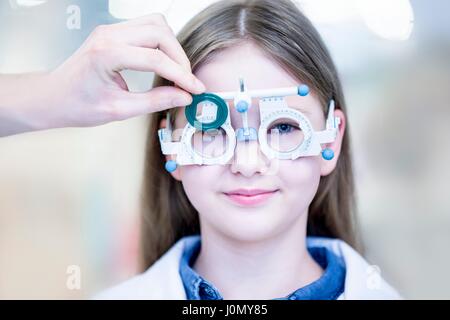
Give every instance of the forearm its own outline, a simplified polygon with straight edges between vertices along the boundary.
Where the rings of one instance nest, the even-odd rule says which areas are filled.
[[[0,137],[31,131],[46,129],[45,116],[41,113],[45,112],[45,104],[52,103],[51,84],[49,74],[45,73],[28,73],[30,74],[8,75],[0,75]]]

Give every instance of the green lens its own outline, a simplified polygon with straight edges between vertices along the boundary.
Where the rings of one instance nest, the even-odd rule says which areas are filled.
[[[228,116],[228,108],[224,100],[218,96],[214,94],[210,93],[206,93],[198,95],[193,95],[193,101],[190,105],[185,107],[185,114],[188,121],[192,126],[199,130],[205,131],[211,129],[217,129],[221,127],[226,120]],[[209,114],[208,117],[201,117],[201,119],[198,119],[197,114],[197,110],[198,106],[203,104],[204,107],[210,108],[212,103],[216,108],[216,116],[211,118]]]

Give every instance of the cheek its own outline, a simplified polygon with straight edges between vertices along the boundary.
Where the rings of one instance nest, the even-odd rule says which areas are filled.
[[[282,192],[281,202],[276,205],[278,210],[284,209],[285,212],[303,212],[310,204],[316,193],[320,180],[320,161],[319,157],[306,157],[291,161],[279,161],[278,168],[273,171],[271,179],[273,179]],[[199,213],[211,213],[221,205],[216,193],[221,189],[221,182],[229,178],[229,166],[204,166],[191,165],[180,167],[180,172],[182,184],[185,192],[191,203]]]
[[[281,161],[278,176],[282,183],[283,190],[285,194],[295,205],[308,206],[316,193],[320,180],[320,157],[303,157],[305,158],[300,158],[293,161]]]
[[[180,169],[181,181],[185,192],[193,206],[200,212],[204,212],[205,209],[210,211],[210,202],[209,197],[213,192],[219,189],[218,182],[223,174],[225,166],[207,165],[203,166],[195,165],[181,166]]]

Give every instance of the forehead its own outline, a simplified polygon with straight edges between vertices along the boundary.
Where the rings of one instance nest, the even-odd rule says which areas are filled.
[[[236,90],[239,85],[239,77],[243,77],[249,90],[271,88],[278,83],[278,86],[287,85],[292,85],[298,82],[287,74],[286,72],[267,56],[257,47],[251,43],[244,43],[223,50],[215,53],[209,61],[198,68],[194,74],[206,83],[208,91],[229,91]]]
[[[217,53],[206,63],[202,65],[196,70],[195,74],[205,85],[208,92],[212,92],[235,91],[239,89],[239,78],[242,77],[248,90],[266,89],[295,86],[298,86],[301,82],[290,75],[272,59],[254,44],[247,42],[223,50]],[[319,101],[313,91],[312,93],[304,97],[296,96],[290,96],[285,98],[289,106],[296,107],[301,111],[308,113],[321,113],[322,111]]]
[[[243,77],[248,90],[270,89],[283,87],[298,86],[301,82],[290,75],[272,59],[252,43],[247,42],[223,50],[217,53],[205,63],[198,67],[194,74],[206,85],[206,92],[213,92],[235,91],[239,90],[239,78]],[[325,120],[324,112],[315,92],[311,91],[307,96],[301,97],[297,95],[285,97],[288,106],[297,109],[306,115],[316,130],[323,128]],[[184,115],[184,108],[180,108],[176,113],[182,117],[177,116],[175,120],[178,126],[181,127],[185,125],[187,121]],[[240,117],[234,109],[230,108],[232,125],[239,126]],[[251,122],[259,121],[259,117],[258,108],[251,108],[249,113]],[[233,101],[228,101],[231,106]]]

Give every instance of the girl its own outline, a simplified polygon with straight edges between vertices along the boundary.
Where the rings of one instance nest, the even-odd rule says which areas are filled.
[[[184,27],[178,38],[191,63],[193,72],[205,85],[208,92],[236,91],[239,78],[244,79],[246,88],[260,90],[307,85],[310,94],[285,97],[286,105],[306,115],[315,131],[324,130],[331,99],[336,104],[333,116],[339,119],[334,141],[322,145],[332,156],[309,156],[284,160],[270,159],[262,152],[258,141],[237,141],[231,162],[224,165],[186,165],[165,169],[165,162],[177,159],[170,155],[162,155],[158,129],[170,126],[179,131],[186,126],[185,108],[174,108],[169,111],[169,124],[166,118],[167,111],[151,114],[147,145],[141,240],[143,273],[100,294],[97,298],[184,299],[368,299],[400,298],[396,293],[355,250],[359,248],[355,231],[353,180],[345,102],[335,67],[318,33],[307,18],[290,1],[250,0],[246,1],[220,1],[203,10]],[[260,124],[258,100],[253,98],[248,114],[249,126],[257,128]],[[231,123],[235,130],[243,126],[239,113],[231,101],[229,107]],[[284,133],[302,129],[283,122],[275,128]],[[154,86],[171,85],[169,81],[156,77]]]

